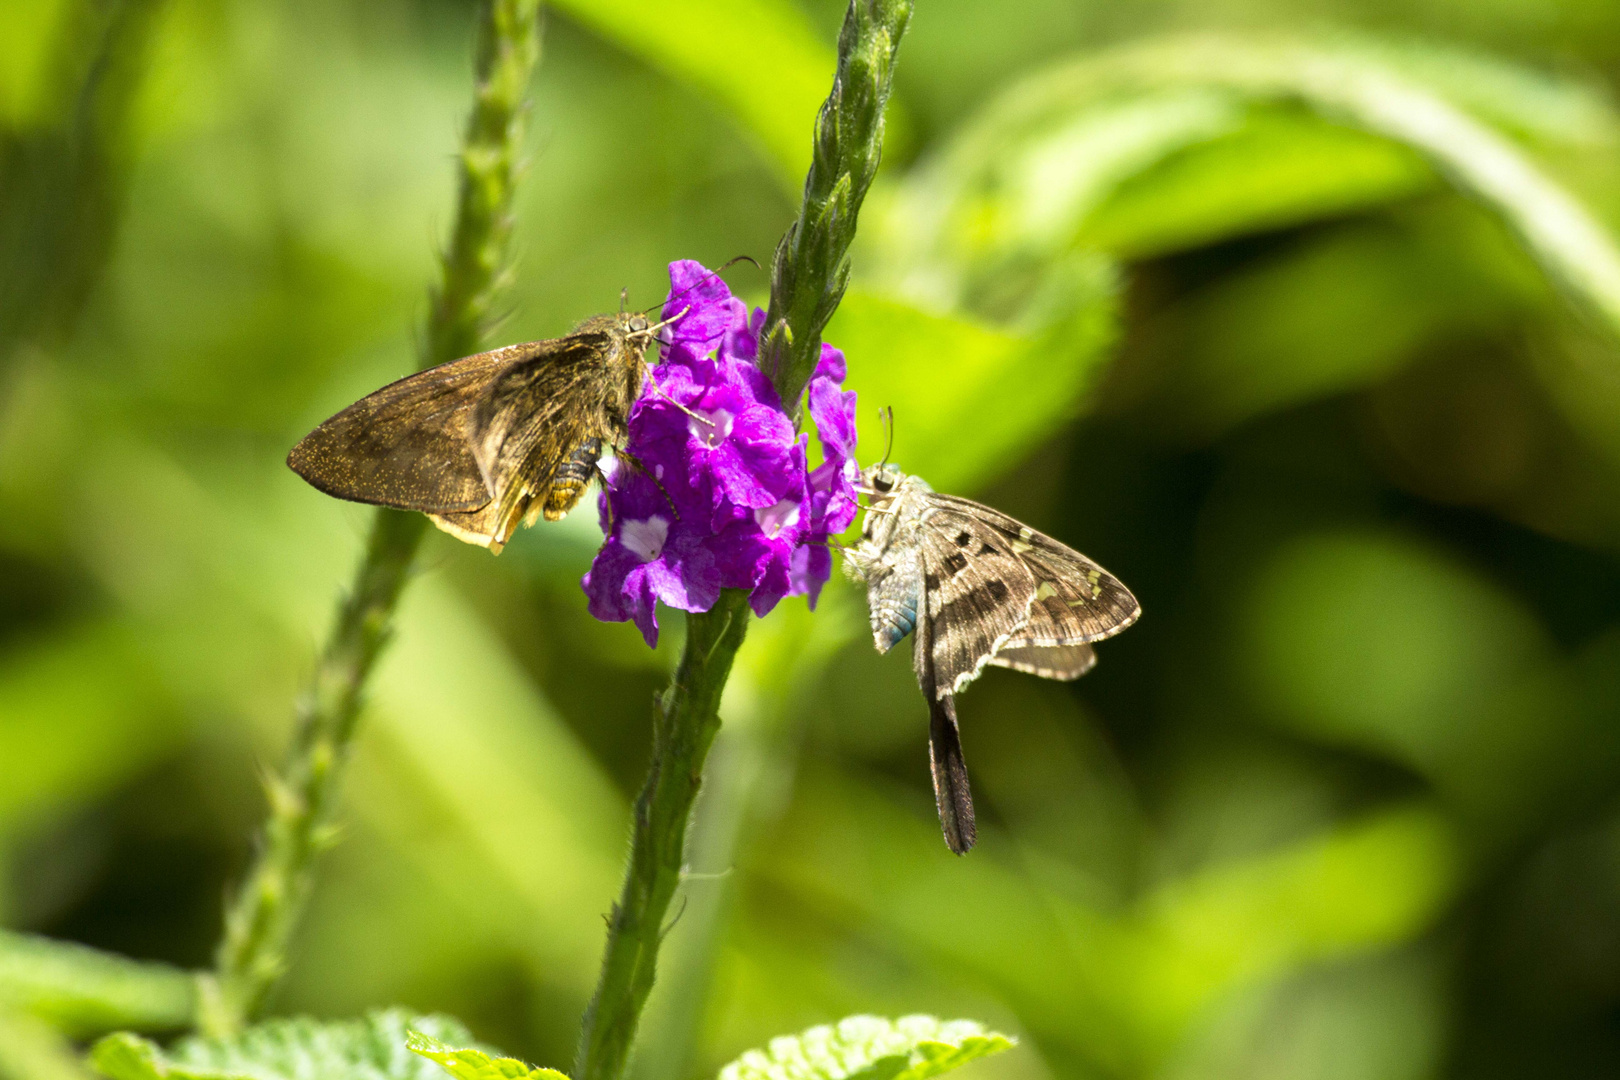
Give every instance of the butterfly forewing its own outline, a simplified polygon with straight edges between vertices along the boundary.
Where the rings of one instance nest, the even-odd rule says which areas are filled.
[[[1006,642],[1006,647],[1067,645],[1096,641],[1115,635],[1133,623],[1140,614],[1140,605],[1123,583],[1088,557],[994,509],[955,496],[935,495],[931,498],[969,518],[992,537],[986,543],[1005,547],[1028,568],[1036,586],[1026,625]]]
[[[414,510],[459,511],[477,509],[492,497],[467,437],[470,415],[483,387],[506,362],[504,349],[468,357],[398,380],[332,416],[299,442],[288,455],[288,466],[318,490],[347,500]]]
[[[923,555],[928,618],[932,625],[932,658],[936,679],[936,693],[955,693],[963,689],[1024,625],[1038,586],[1028,566],[978,519],[957,506],[945,503],[928,493],[919,540]]]
[[[643,352],[653,337],[647,318],[633,313],[592,317],[563,338],[511,346],[458,360],[396,382],[337,414],[305,438],[289,455],[289,465],[318,489],[342,498],[426,512],[438,526],[464,540],[500,550],[520,521],[544,513],[549,520],[563,516],[581,497],[605,445],[622,445],[631,406],[640,390]]]

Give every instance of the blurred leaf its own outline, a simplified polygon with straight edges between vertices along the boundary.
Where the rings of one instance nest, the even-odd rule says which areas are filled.
[[[1048,258],[1070,244],[1090,214],[1112,190],[1185,150],[1235,131],[1244,109],[1295,103],[1331,124],[1347,125],[1411,148],[1458,188],[1478,198],[1502,217],[1555,281],[1620,335],[1620,250],[1585,207],[1507,138],[1446,99],[1444,86],[1429,86],[1362,47],[1203,35],[1137,45],[1047,69],[1002,94],[896,193],[879,279],[898,292],[946,309],[975,306],[976,283],[1003,275],[1007,263]],[[1223,180],[1230,192],[1203,191],[1204,199],[1178,207],[1176,230],[1188,241],[1205,242],[1285,214],[1296,221],[1312,211],[1304,190],[1278,184],[1262,189],[1276,204],[1253,206],[1241,194],[1255,180],[1217,155],[1208,163],[1207,181]],[[1334,183],[1314,183],[1317,215],[1406,194],[1419,177],[1390,156]],[[1153,214],[1115,220],[1107,235],[1121,250],[1162,250],[1169,239]],[[1159,118],[1154,139],[1076,139],[1076,134],[1134,109]],[[1278,140],[1281,161],[1260,165],[1261,172],[1286,167],[1292,141]],[[1208,118],[1175,124],[1176,115],[1193,118],[1202,99]],[[1122,226],[1134,219],[1147,235],[1136,236]],[[1130,130],[1155,130],[1139,116]]]
[[[810,127],[833,79],[835,55],[822,41],[800,7],[785,0],[559,0],[558,7],[673,77],[705,90],[732,111],[763,145],[786,183],[795,193],[810,162]]]
[[[1160,431],[1180,443],[1209,439],[1253,418],[1311,400],[1365,387],[1388,377],[1438,343],[1505,333],[1543,298],[1540,279],[1500,226],[1470,206],[1452,203],[1370,220],[1352,221],[1232,269],[1156,312],[1136,333],[1134,363],[1122,365],[1110,391],[1114,406],[1136,405]]]
[[[145,69],[149,47],[164,0],[117,0],[105,3],[73,0],[58,19],[49,73],[47,122],[0,134],[0,281],[0,364],[9,361],[13,349],[30,341],[54,346],[69,336],[111,250],[120,214],[125,178],[134,149],[128,119]]]
[[[9,1011],[0,1006],[0,1080],[88,1080],[89,1074],[82,1066],[74,1046],[58,1032],[34,1017]]]
[[[1233,132],[1180,151],[1119,185],[1078,229],[1078,241],[1123,258],[1138,259],[1215,242],[1232,235],[1279,228],[1391,202],[1434,188],[1439,180],[1418,153],[1383,138],[1344,127],[1329,125],[1293,109],[1254,109],[1244,124]]]
[[[893,1021],[871,1016],[850,1016],[834,1026],[817,1026],[797,1035],[773,1039],[766,1050],[751,1050],[721,1070],[720,1080],[926,1080],[972,1061],[1010,1049],[1016,1041],[986,1029],[973,1021],[959,1020],[946,1022],[930,1016],[912,1015]]]
[[[1239,653],[1242,673],[1264,707],[1307,729],[1389,749],[1410,761],[1431,761],[1454,740],[1474,735],[1450,726],[1462,702],[1498,692],[1507,681],[1548,658],[1549,644],[1528,611],[1500,588],[1441,553],[1400,537],[1348,532],[1307,535],[1264,558],[1252,583],[1242,590],[1246,609]]]
[[[41,113],[54,103],[49,101],[44,75],[53,56],[47,42],[69,0],[8,0],[0,9],[0,126],[18,128],[37,123],[42,119]]]
[[[1264,560],[1248,585],[1231,667],[1265,718],[1308,737],[1388,755],[1426,776],[1495,842],[1510,840],[1543,814],[1556,814],[1580,793],[1589,792],[1620,750],[1611,704],[1597,705],[1592,696],[1594,656],[1611,655],[1612,642],[1602,638],[1572,664],[1561,659],[1532,612],[1499,585],[1444,553],[1400,536],[1346,531],[1307,535],[1285,545]]]
[[[1321,1080],[1427,1080],[1438,1075],[1455,1023],[1448,1007],[1449,976],[1441,950],[1425,943],[1389,956],[1363,958],[1310,969],[1277,984],[1235,996],[1195,1032],[1161,1076],[1165,1080],[1284,1080],[1308,1076]]]
[[[854,358],[846,386],[860,393],[861,458],[875,462],[883,453],[885,434],[875,421],[878,408],[895,407],[894,457],[903,465],[926,471],[926,480],[943,490],[969,490],[999,474],[1043,442],[1051,432],[1078,413],[1083,396],[1115,337],[1116,284],[1110,266],[1103,261],[1078,259],[1068,265],[1068,276],[1054,272],[1043,287],[1056,321],[1021,331],[997,328],[970,317],[934,315],[897,299],[851,290],[823,335]]]
[[[601,942],[593,915],[614,889],[627,809],[619,793],[489,625],[441,576],[426,571],[408,592],[396,616],[395,639],[376,670],[361,746],[376,743],[387,784],[351,777],[352,807],[473,912],[513,935],[527,957],[570,990],[587,991]],[[297,670],[330,615],[330,599],[359,548],[348,507],[313,494],[273,458],[246,472],[224,471],[206,486],[165,455],[110,434],[88,476],[97,505],[119,517],[120,528],[75,534],[85,560],[132,611],[139,613],[161,679],[208,703],[256,718],[279,739],[289,719],[291,694],[281,665]],[[338,953],[308,957],[293,978],[346,980],[365,978]],[[351,928],[368,925],[366,909],[349,912]]]
[[[875,788],[818,772],[803,782],[788,826],[762,854],[766,877],[878,943],[995,987],[1039,1041],[1063,1046],[1103,1071],[1142,1072],[1176,1048],[1204,1011],[1231,995],[1324,960],[1387,948],[1427,931],[1458,888],[1460,854],[1445,820],[1427,806],[1401,807],[1347,822],[1299,843],[1216,865],[1150,893],[1117,915],[1054,895],[982,844],[971,860],[952,859],[939,842],[931,805],[902,810]]]
[[[442,1016],[420,1016],[395,1009],[374,1013],[360,1020],[321,1022],[306,1018],[274,1020],[249,1028],[232,1039],[187,1038],[165,1050],[150,1041],[128,1033],[117,1033],[100,1040],[91,1051],[94,1067],[112,1080],[337,1080],[443,1080],[439,1067],[406,1049],[409,1031],[433,1032],[435,1037],[460,1044],[473,1041],[461,1022]]]
[[[149,643],[127,622],[107,619],[35,635],[27,648],[12,648],[0,663],[0,829],[10,830],[45,815],[98,798],[174,745],[185,734],[185,718],[153,672]]]
[[[547,1068],[533,1068],[514,1058],[495,1058],[481,1050],[472,1048],[454,1048],[436,1039],[413,1030],[409,1034],[407,1046],[413,1052],[437,1063],[459,1080],[567,1080],[566,1074]]]
[[[1611,93],[1600,83],[1569,70],[1543,71],[1501,57],[1435,39],[1395,40],[1353,36],[1340,39],[1339,47],[1363,54],[1369,61],[1382,63],[1431,88],[1485,122],[1531,142],[1584,147],[1613,147],[1620,138],[1620,119]]]
[[[885,194],[863,240],[873,252],[871,276],[880,287],[935,312],[971,312],[1003,321],[1016,316],[1021,302],[1037,288],[1046,267],[1070,248],[1074,233],[1115,188],[1178,151],[1231,132],[1243,122],[1240,104],[1228,94],[1193,88],[1105,102],[1090,110],[1055,108],[1042,113],[1038,123],[1007,126],[1000,101]]]
[[[81,1038],[121,1027],[162,1031],[188,1027],[195,1016],[196,981],[192,973],[164,964],[136,961],[78,944],[0,930],[0,1009],[18,1010],[43,1020],[72,1037]]]
[[[1127,1012],[1157,1030],[1165,1051],[1187,1035],[1197,1016],[1217,1001],[1239,989],[1325,959],[1351,955],[1406,941],[1427,929],[1457,891],[1461,870],[1456,840],[1442,817],[1429,807],[1411,805],[1340,825],[1325,836],[1250,860],[1214,868],[1172,884],[1146,900],[1134,920],[1125,950],[1116,959],[1116,976],[1138,996]]]

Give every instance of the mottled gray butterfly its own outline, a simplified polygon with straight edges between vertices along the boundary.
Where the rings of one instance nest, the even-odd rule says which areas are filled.
[[[930,709],[930,754],[937,807],[945,840],[952,851],[963,855],[977,839],[972,801],[953,700],[989,664],[1060,680],[1073,680],[1091,669],[1097,661],[1091,643],[1119,633],[1138,619],[1140,604],[1122,583],[1086,556],[995,510],[968,499],[937,493],[923,480],[881,463],[863,474],[869,499],[860,542],[844,551],[846,573],[866,585],[875,646],[881,654],[915,631],[912,666]]]

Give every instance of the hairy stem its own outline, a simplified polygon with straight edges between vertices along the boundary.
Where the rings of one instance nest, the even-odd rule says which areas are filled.
[[[658,703],[652,766],[636,805],[631,855],[621,896],[612,913],[600,981],[584,1020],[574,1068],[575,1080],[621,1080],[654,978],[669,906],[682,877],[689,821],[708,751],[719,728],[718,705],[749,618],[746,592],[728,590],[710,612],[688,615],[685,650],[671,684]],[[817,119],[814,152],[801,211],[776,250],[762,366],[793,413],[819,355],[819,334],[842,298],[849,274],[847,251],[855,233],[858,211],[880,160],[884,111],[891,88],[895,56],[910,16],[911,0],[852,0],[840,34],[835,84]]]
[[[780,241],[773,259],[770,297],[761,366],[772,375],[783,401],[796,413],[799,396],[819,359],[820,335],[845,293],[850,271],[848,250],[856,231],[858,212],[881,160],[885,113],[899,44],[911,17],[912,0],[852,0],[841,29],[835,84],[816,121],[812,164],[806,178],[802,211]]]
[[[316,856],[329,842],[336,791],[369,675],[388,636],[390,619],[428,523],[421,515],[379,510],[352,588],[340,604],[333,629],[301,702],[296,735],[283,768],[268,782],[270,813],[259,839],[257,858],[229,905],[213,978],[205,980],[199,1022],[209,1034],[229,1034],[251,1020],[285,967],[287,947],[311,887]],[[538,0],[485,0],[480,17],[476,95],[460,157],[460,192],[455,227],[442,260],[444,278],[434,294],[420,366],[431,366],[477,351],[500,287],[512,223],[511,208],[523,138],[524,97],[539,56]]]
[[[726,590],[711,611],[688,615],[686,647],[671,683],[656,703],[652,765],[635,805],[632,849],[622,894],[610,917],[608,942],[597,992],[586,1015],[575,1066],[576,1080],[611,1080],[622,1076],[645,1002],[652,987],[668,909],[681,878],[689,817],[699,790],[704,762],[720,725],[718,703],[749,621],[746,590]]]

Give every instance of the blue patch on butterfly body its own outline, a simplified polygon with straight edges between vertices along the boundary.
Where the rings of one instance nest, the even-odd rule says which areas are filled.
[[[884,629],[884,651],[892,647],[915,630],[917,619],[918,593],[914,590],[897,604],[893,612],[893,618]]]

